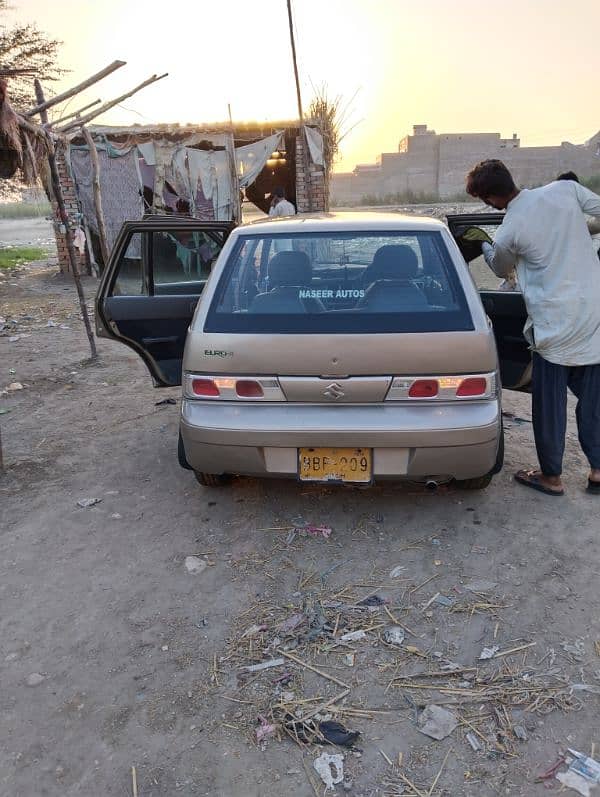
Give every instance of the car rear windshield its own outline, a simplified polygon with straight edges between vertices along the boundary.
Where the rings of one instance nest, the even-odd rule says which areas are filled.
[[[466,330],[474,329],[463,291],[441,234],[437,232],[355,232],[263,235],[241,235],[232,251],[219,282],[204,327],[206,332],[305,333],[417,332]]]

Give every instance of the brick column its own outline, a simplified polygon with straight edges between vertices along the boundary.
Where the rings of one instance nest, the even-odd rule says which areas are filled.
[[[56,150],[56,159],[59,178],[62,189],[66,211],[69,218],[72,230],[80,225],[80,212],[73,179],[67,164],[64,147],[57,143]],[[60,220],[56,201],[52,199],[51,204],[53,213],[54,229],[57,247],[59,268],[61,273],[70,273],[71,267],[66,240],[66,236],[63,230],[64,226]],[[78,269],[80,273],[86,272],[85,255],[79,255],[78,249],[74,249],[78,260]]]
[[[326,188],[325,171],[323,167],[312,162],[309,151],[304,152],[306,148],[303,136],[299,135],[296,139],[296,197],[298,213],[311,212],[320,212],[328,210],[329,204]]]

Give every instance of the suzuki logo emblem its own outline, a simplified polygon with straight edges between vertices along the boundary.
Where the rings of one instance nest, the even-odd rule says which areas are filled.
[[[337,400],[344,397],[345,394],[340,385],[334,382],[335,383],[330,384],[324,392],[323,395],[330,399]]]

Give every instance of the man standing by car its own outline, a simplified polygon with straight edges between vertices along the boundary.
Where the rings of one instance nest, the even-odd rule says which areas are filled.
[[[567,387],[578,399],[576,414],[580,444],[591,465],[587,491],[600,495],[600,265],[591,240],[584,214],[600,218],[600,197],[573,180],[556,181],[540,188],[518,190],[507,167],[499,160],[486,160],[475,166],[467,176],[467,192],[498,210],[507,211],[493,243],[483,231],[471,227],[464,238],[482,241],[482,252],[490,268],[500,277],[506,277],[515,266],[529,316],[524,331],[533,352],[532,396],[534,437],[541,470],[520,471],[514,476],[519,483],[555,497],[564,494],[561,476],[565,441]]]

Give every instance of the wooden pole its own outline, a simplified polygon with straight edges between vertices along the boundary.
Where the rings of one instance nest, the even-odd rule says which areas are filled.
[[[102,79],[126,64],[126,62],[116,60],[107,67],[76,86],[46,101],[40,102],[38,98],[38,105],[26,112],[24,115],[30,117],[42,112],[55,105],[79,93]]]
[[[48,148],[48,156],[53,190],[59,211],[59,217],[65,228],[65,235],[73,279],[76,287],[83,320],[90,347],[92,362],[98,358],[96,346],[81,282],[70,223],[66,209],[56,161],[56,153],[51,132],[45,131]],[[36,98],[40,106],[44,104],[44,95],[40,82],[36,78],[34,82]],[[40,112],[42,122],[46,125],[48,117],[46,109]]]
[[[99,235],[102,258],[104,268],[107,268],[110,253],[104,215],[103,213],[100,180],[100,168],[97,150],[91,134],[86,127],[82,126],[81,131],[89,148],[90,158],[92,167],[93,181],[93,190],[94,204]]]
[[[295,77],[298,111],[300,122],[302,125],[303,117],[301,95],[298,71],[296,53],[295,42],[293,28],[291,0],[287,0],[287,6],[290,36],[294,73]]]
[[[83,107],[60,118],[52,121],[52,126],[57,125],[74,117],[78,117],[85,111],[97,105],[101,102],[101,99],[98,99],[93,102]]]
[[[66,125],[59,129],[59,132],[65,133],[87,123],[98,116],[149,85],[166,77],[169,73],[165,73],[159,76],[154,75],[128,92],[111,101],[106,103],[91,113]]]

